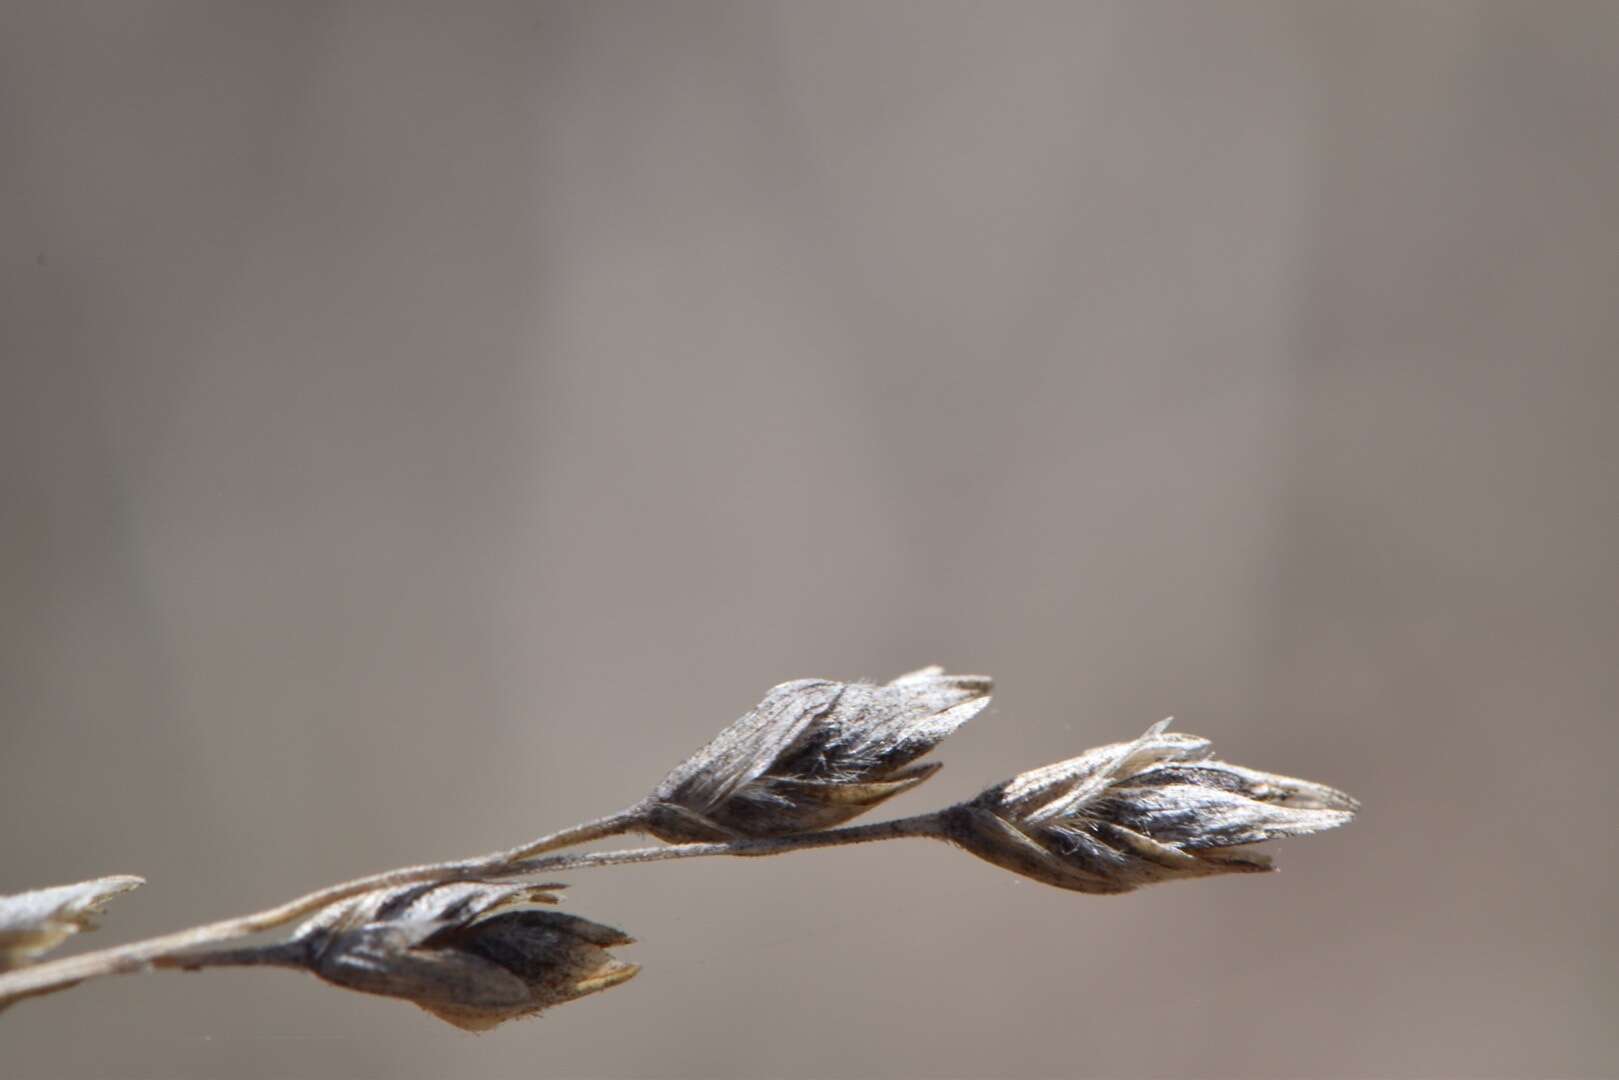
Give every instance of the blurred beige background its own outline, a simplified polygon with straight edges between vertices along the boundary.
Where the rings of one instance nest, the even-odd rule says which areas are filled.
[[[636,982],[530,1022],[471,1038],[406,1007],[275,971],[107,980],[0,1017],[8,1077],[1127,1077],[1612,1076],[1619,1068],[1614,797],[1619,439],[1619,4],[696,3],[260,4],[41,0],[0,12],[0,724],[0,891],[131,871],[151,884],[117,904],[98,945],[245,910],[357,872],[497,847],[628,802],[780,679],[889,675],[933,661],[998,677],[997,706],[944,747],[945,772],[893,809],[913,812],[1172,715],[1236,760],[1342,784],[1367,803],[1355,827],[1278,847],[1283,872],[1095,900],[1027,883],[928,844],[573,874],[568,907],[638,934]]]

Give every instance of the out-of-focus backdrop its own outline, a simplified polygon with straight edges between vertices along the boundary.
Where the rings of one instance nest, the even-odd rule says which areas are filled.
[[[628,802],[783,678],[889,676],[933,661],[998,677],[997,706],[943,747],[944,773],[891,809],[910,813],[1174,715],[1234,760],[1338,783],[1365,799],[1354,827],[1278,847],[1282,872],[1092,899],[1021,881],[961,854],[919,843],[720,864],[675,864],[571,874],[568,908],[630,930],[643,974],[625,987],[475,1039],[404,1006],[274,971],[108,980],[0,1016],[2,1070],[10,1077],[1600,1076],[1618,1068],[1614,783],[1619,561],[1619,4],[696,3],[240,4],[47,0],[0,13],[0,725],[0,892],[124,871],[149,877],[79,949],[250,909],[355,873],[501,846]]]

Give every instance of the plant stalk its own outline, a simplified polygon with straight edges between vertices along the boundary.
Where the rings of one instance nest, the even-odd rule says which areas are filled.
[[[272,929],[344,899],[373,890],[426,881],[452,881],[478,877],[507,877],[546,872],[715,856],[756,857],[910,837],[943,838],[939,815],[933,813],[878,823],[788,837],[674,845],[581,854],[543,856],[546,852],[640,829],[646,813],[639,804],[620,813],[572,827],[509,850],[475,858],[402,868],[330,886],[270,909],[137,942],[24,968],[0,976],[0,1009],[19,999],[60,991],[91,978],[137,972],[155,966],[194,970],[205,967],[273,964],[287,967],[287,954],[281,946],[253,947],[197,953],[199,947]]]
[[[0,1009],[19,999],[65,990],[89,978],[142,971],[156,961],[201,946],[247,936],[282,926],[336,902],[373,890],[428,881],[452,881],[470,878],[512,876],[528,872],[524,867],[544,853],[642,829],[647,815],[646,803],[639,803],[620,812],[547,835],[505,851],[459,860],[405,867],[336,884],[258,912],[202,925],[133,943],[30,966],[0,975]]]
[[[727,842],[695,843],[536,858],[513,864],[513,873],[530,874],[714,856],[757,857],[784,854],[798,851],[906,838],[946,838],[938,813],[928,813],[903,819],[779,838],[745,839]]]

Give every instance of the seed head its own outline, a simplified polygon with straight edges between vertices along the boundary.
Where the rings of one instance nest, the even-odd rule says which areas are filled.
[[[455,1026],[477,1032],[622,983],[636,974],[639,966],[617,960],[606,949],[634,941],[618,930],[578,917],[538,909],[535,905],[554,904],[557,885],[506,884],[470,881],[406,886],[374,892],[331,906],[297,929],[290,944],[302,947],[302,964],[324,980],[349,989],[408,1000]]]
[[[1263,872],[1272,869],[1269,857],[1243,847],[1274,838],[1309,834],[1348,823],[1359,806],[1350,796],[1325,786],[1210,759],[1210,742],[1197,736],[1166,733],[1167,720],[1153,726],[1137,740],[1094,749],[1078,757],[1022,774],[943,814],[948,838],[987,861],[1048,884],[1089,893],[1121,893],[1154,882],[1235,872]]]
[[[880,685],[808,679],[779,684],[754,708],[670,774],[656,790],[652,802],[650,831],[674,843],[785,836],[839,825],[927,779],[941,766],[916,761],[988,704],[992,682],[988,677],[949,675],[933,666]]]

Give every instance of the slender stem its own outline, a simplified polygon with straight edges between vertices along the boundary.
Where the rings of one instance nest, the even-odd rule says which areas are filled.
[[[515,848],[466,859],[401,868],[333,885],[259,912],[207,924],[138,942],[35,965],[0,975],[0,1009],[15,1000],[66,989],[88,978],[141,971],[154,961],[200,946],[241,937],[282,926],[338,901],[373,890],[433,880],[447,881],[518,874],[541,853],[643,829],[647,813],[645,804],[637,804],[624,811],[543,836]]]
[[[513,872],[528,874],[714,856],[733,856],[752,857],[783,854],[797,851],[905,838],[946,838],[937,813],[930,813],[903,819],[781,838],[748,839],[728,842],[698,843],[553,856],[528,860],[513,865]]]
[[[944,837],[937,813],[785,838],[750,839],[718,843],[701,843],[543,857],[542,853],[640,829],[646,814],[639,804],[622,812],[549,835],[513,849],[476,858],[403,868],[328,887],[264,911],[0,975],[0,1008],[16,1000],[66,989],[89,978],[140,971],[152,966],[188,968],[250,964],[287,964],[291,955],[275,946],[196,953],[198,947],[271,929],[343,899],[372,890],[431,880],[453,881],[476,877],[505,877],[544,872],[713,856],[753,857],[909,837]]]
[[[599,839],[643,830],[648,816],[647,803],[639,803],[616,813],[549,834],[495,855],[485,856],[484,860],[504,865],[516,864],[546,852],[579,845]]]
[[[302,969],[305,965],[306,950],[301,943],[280,943],[267,945],[189,952],[181,955],[156,957],[151,966],[162,968],[175,968],[191,971],[217,967],[274,966]]]

